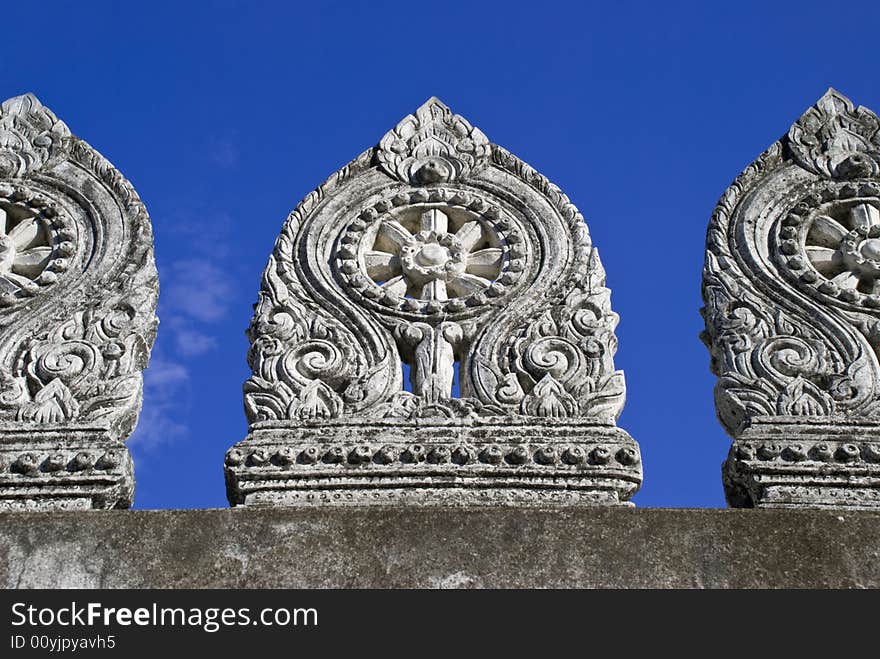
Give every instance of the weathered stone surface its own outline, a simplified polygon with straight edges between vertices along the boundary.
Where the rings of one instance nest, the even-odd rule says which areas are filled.
[[[232,505],[314,505],[329,502],[371,504],[626,503],[642,482],[638,445],[615,424],[626,398],[623,373],[614,368],[616,314],[612,310],[602,267],[581,214],[555,185],[433,98],[389,132],[378,144],[333,175],[290,214],[269,260],[249,334],[252,376],[243,387],[251,433],[226,455],[227,491]],[[410,390],[404,389],[404,365],[409,368]]]
[[[719,418],[735,441],[723,469],[724,486],[731,506],[880,508],[880,268],[880,118],[831,89],[789,131],[741,174],[722,196],[709,225],[703,283],[705,330],[703,338],[712,355],[711,369],[719,378],[714,394]]]
[[[498,508],[396,507],[340,508],[330,506],[308,509],[247,507],[227,510],[66,512],[49,515],[24,513],[0,515],[0,587],[255,587],[374,587],[630,587],[651,588],[880,587],[880,513],[868,511],[776,510],[673,510],[612,507],[504,507]]]
[[[85,142],[72,135],[66,125],[30,94],[9,99],[0,105],[0,510],[128,507],[133,496],[134,478],[130,456],[123,442],[135,426],[141,404],[142,376],[156,332],[155,308],[158,290],[149,217],[134,190],[115,168]]]

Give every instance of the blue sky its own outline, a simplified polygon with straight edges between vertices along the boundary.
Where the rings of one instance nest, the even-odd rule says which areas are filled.
[[[367,147],[432,94],[557,183],[583,211],[608,274],[614,309],[620,314],[618,366],[626,372],[629,402],[619,423],[641,443],[646,482],[634,501],[640,506],[722,506],[720,466],[730,444],[715,418],[707,352],[699,341],[700,280],[706,225],[715,202],[729,182],[831,86],[880,112],[880,2],[771,2],[701,3],[571,2],[276,2],[68,2],[6,3],[0,54],[0,97],[32,91],[76,132],[111,160],[135,186],[152,216],[161,283],[160,332],[146,376],[145,409],[130,445],[136,460],[137,508],[224,507],[223,452],[246,434],[240,387],[247,376],[245,332],[265,262],[286,215],[306,193]]]

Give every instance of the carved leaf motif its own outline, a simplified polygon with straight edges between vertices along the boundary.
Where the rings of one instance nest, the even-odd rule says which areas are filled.
[[[140,373],[124,376],[111,378],[103,388],[94,397],[87,399],[87,404],[82,409],[80,415],[84,420],[97,421],[113,415],[121,407],[134,405],[140,400],[142,389],[142,381]]]
[[[791,152],[795,160],[806,169],[826,178],[851,178],[869,176],[877,176],[880,171],[880,119],[871,111],[863,107],[855,108],[850,100],[831,88],[815,105],[806,112],[790,130],[788,136]]]
[[[55,379],[35,394],[32,402],[26,404],[19,410],[18,419],[38,423],[59,423],[77,418],[79,411],[79,405],[69,390],[60,379]]]
[[[286,418],[286,413],[294,398],[294,394],[284,382],[277,382],[273,383],[253,375],[243,385],[246,415],[250,424],[259,421],[280,420]]]
[[[587,393],[579,398],[581,415],[599,418],[608,418],[616,420],[622,412],[625,403],[626,391],[624,375],[622,371],[616,371],[599,380],[595,392]]]
[[[484,134],[458,115],[454,115],[439,99],[431,98],[413,114],[406,117],[382,139],[376,153],[377,163],[391,176],[419,185],[460,180],[465,178],[487,161],[491,152],[488,140]]]
[[[287,411],[288,418],[299,418],[305,420],[310,420],[318,418],[331,418],[339,416],[343,408],[343,403],[340,397],[321,380],[312,380],[301,391],[298,399],[294,399]]]
[[[21,178],[45,164],[63,145],[64,140],[71,136],[67,126],[45,107],[31,93],[6,100],[0,106],[0,178]]]
[[[558,418],[578,415],[578,406],[573,397],[566,392],[563,386],[548,373],[537,383],[532,391],[523,400],[521,406],[522,413],[533,416]]]
[[[829,415],[833,413],[833,401],[828,394],[820,390],[814,385],[801,377],[797,377],[787,385],[781,394],[777,402],[777,413],[783,415],[802,416]]]

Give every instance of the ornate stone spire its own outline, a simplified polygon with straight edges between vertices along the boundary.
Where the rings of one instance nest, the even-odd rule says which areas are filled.
[[[749,166],[723,194],[709,226],[703,284],[705,331],[703,338],[712,355],[712,370],[719,377],[715,395],[719,418],[735,440],[723,470],[726,495],[731,506],[827,506],[880,507],[880,389],[877,372],[880,338],[880,119],[867,108],[857,108],[840,93],[830,89],[783,137]]]
[[[403,120],[380,141],[306,197],[287,219],[266,268],[249,335],[252,376],[244,385],[245,408],[252,432],[226,454],[227,493],[232,504],[388,503],[619,503],[627,501],[642,481],[637,444],[614,424],[626,397],[623,373],[614,369],[616,315],[611,309],[603,269],[581,214],[553,184],[433,98]]]
[[[0,105],[0,510],[128,507],[135,486],[130,456],[123,443],[134,428],[141,405],[142,376],[156,332],[155,306],[158,291],[149,218],[134,190],[113,166],[86,143],[72,135],[65,124],[31,94],[9,99]]]

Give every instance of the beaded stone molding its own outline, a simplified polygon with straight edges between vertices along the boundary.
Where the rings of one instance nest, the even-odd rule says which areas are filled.
[[[135,426],[141,405],[142,376],[156,332],[155,310],[158,290],[149,217],[131,185],[94,149],[71,134],[66,125],[30,94],[6,100],[0,107],[0,510],[128,507],[132,501],[134,478],[130,456],[123,443]]]
[[[749,166],[723,194],[709,225],[703,283],[705,330],[702,338],[711,352],[711,369],[719,378],[714,392],[719,418],[735,441],[722,473],[728,501],[732,506],[834,506],[877,507],[880,503],[880,468],[875,457],[880,436],[880,185],[880,119],[831,89],[784,136]]]
[[[572,502],[617,504],[627,502],[642,481],[637,443],[615,425],[626,398],[623,373],[614,368],[616,314],[611,309],[603,269],[581,214],[557,187],[433,97],[389,132],[380,142],[330,177],[289,215],[268,262],[249,333],[251,377],[244,385],[245,407],[251,432],[226,455],[227,492],[231,504],[427,503]]]

